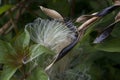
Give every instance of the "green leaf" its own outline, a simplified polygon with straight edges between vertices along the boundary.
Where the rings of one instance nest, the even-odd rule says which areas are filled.
[[[3,70],[0,76],[0,80],[10,80],[10,79],[14,74],[18,68],[19,67],[14,67],[14,68],[10,66],[4,66]]]
[[[43,69],[39,67],[38,67],[34,69],[31,74],[27,79],[28,80],[48,80],[48,76],[47,75]]]
[[[0,8],[0,15],[8,10],[13,6],[11,5],[5,5],[1,7]]]
[[[113,39],[109,39],[99,44],[96,44],[94,47],[99,50],[110,52],[120,52],[120,39],[115,38]]]
[[[120,23],[117,23],[112,32],[111,35],[112,36],[117,38],[118,37],[119,39],[120,35],[120,26],[119,28],[120,24]]]
[[[39,68],[37,78],[41,80],[48,80],[48,77],[43,69]]]
[[[6,60],[7,55],[12,55],[16,54],[15,50],[14,49],[11,45],[10,43],[0,40],[0,63],[6,63],[7,61],[6,62],[7,58]]]
[[[24,32],[20,35],[16,36],[18,37],[16,38],[14,43],[12,43],[16,46],[15,47],[22,49],[23,49],[29,45],[30,40],[30,36],[28,32],[29,31],[24,30],[26,31]]]
[[[44,53],[48,53],[53,54],[54,52],[43,46],[39,44],[37,44],[30,47],[30,59],[28,59],[25,63],[29,62],[38,57]]]

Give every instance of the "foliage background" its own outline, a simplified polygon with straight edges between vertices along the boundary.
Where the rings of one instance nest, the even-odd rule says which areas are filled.
[[[101,43],[99,44],[93,44],[93,41],[99,33],[101,31],[107,26],[113,22],[116,15],[119,10],[119,8],[111,13],[104,17],[99,21],[92,25],[90,25],[90,27],[86,32],[82,40],[75,47],[70,53],[69,58],[69,63],[67,64],[67,68],[64,69],[65,71],[61,73],[54,73],[58,75],[56,75],[51,78],[55,78],[52,80],[120,80],[120,41],[120,23],[117,24],[114,28],[110,36]],[[0,0],[0,39],[7,42],[11,42],[11,40],[13,40],[15,36],[19,36],[22,31],[23,33],[24,28],[26,24],[31,22],[38,17],[45,18],[45,19],[50,18],[45,15],[40,9],[39,6],[41,5],[45,7],[53,9],[57,11],[62,14],[65,18],[69,18],[73,20],[82,15],[94,13],[92,12],[98,12],[109,6],[113,4],[112,0]],[[37,68],[31,73],[36,75],[32,75],[26,80],[35,80],[34,77],[36,77],[36,80],[46,80],[43,75],[42,79],[38,76],[44,74],[41,74],[41,69]],[[46,64],[45,59],[49,56],[50,58],[50,55],[45,54],[47,55],[44,55],[40,56],[40,64],[42,68],[44,68]],[[16,80],[14,77],[10,80]],[[74,24],[77,25],[81,25],[79,24]],[[65,65],[65,63],[62,64]],[[1,71],[2,73],[2,68]]]

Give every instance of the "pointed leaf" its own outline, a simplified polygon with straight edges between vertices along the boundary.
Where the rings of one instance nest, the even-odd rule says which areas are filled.
[[[29,62],[38,57],[44,53],[50,53],[51,54],[52,53],[53,55],[54,52],[50,50],[39,44],[35,45],[34,45],[30,47],[30,59],[29,59],[23,63],[25,63],[25,64]]]
[[[43,80],[48,80],[48,76],[47,75],[43,69],[40,68],[36,71],[38,71],[38,76],[37,74],[38,79]],[[40,75],[42,76],[39,76]]]
[[[10,66],[4,66],[3,70],[0,76],[0,80],[10,80],[10,79],[14,74],[18,68],[19,67],[14,67],[14,68]]]
[[[33,74],[26,79],[28,80],[48,80],[48,76],[47,75],[43,69],[39,67],[37,67],[37,68],[33,70],[31,74]]]
[[[1,7],[0,8],[0,15],[5,12],[13,6],[10,5],[5,5]]]
[[[14,49],[11,45],[11,44],[4,41],[0,40],[0,63],[5,63],[7,59],[6,60],[6,55],[12,55],[16,54],[15,50]]]
[[[20,35],[16,37],[18,38],[16,38],[14,43],[12,43],[16,46],[15,47],[23,49],[24,48],[28,46],[30,41],[30,36],[27,30],[24,31],[26,32],[24,32]]]

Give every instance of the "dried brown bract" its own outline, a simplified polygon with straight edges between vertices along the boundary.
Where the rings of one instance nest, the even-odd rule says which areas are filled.
[[[63,17],[56,11],[55,10],[46,8],[42,6],[40,6],[41,10],[48,16],[54,19],[58,19],[63,21]]]

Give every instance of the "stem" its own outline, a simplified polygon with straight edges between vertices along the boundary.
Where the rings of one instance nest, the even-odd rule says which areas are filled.
[[[15,18],[12,17],[12,19],[9,20],[8,22],[3,25],[2,27],[0,28],[0,35],[4,34],[4,33],[7,34],[12,29],[12,27],[10,27],[11,26],[11,22],[13,24],[15,31],[17,33],[17,30],[18,30],[16,26],[18,26],[16,24],[21,14],[23,14],[28,6],[31,3],[32,0],[31,1],[28,1],[28,0],[23,0],[14,6],[13,8],[10,9],[10,11],[8,11],[3,16],[10,15],[10,12],[14,12],[16,9],[21,9],[21,11],[16,14]],[[15,19],[16,23],[14,22]],[[27,2],[27,4],[25,4]],[[6,30],[8,30],[7,32]],[[27,1],[28,1],[28,2]],[[9,30],[8,29],[9,29]]]
[[[8,22],[3,25],[0,29],[0,35],[1,35],[8,29],[11,24],[11,20],[8,21]]]
[[[12,13],[9,9],[9,14],[11,22],[14,28],[16,35],[18,31],[17,25],[13,18]]]
[[[10,9],[11,11],[12,12],[13,12],[19,8],[20,7],[24,5],[28,0],[23,0],[17,4]],[[9,15],[9,11],[7,11],[3,16]]]
[[[71,0],[71,15],[69,16],[74,16],[75,8],[75,0]]]

